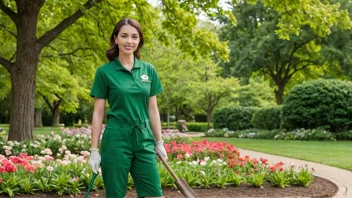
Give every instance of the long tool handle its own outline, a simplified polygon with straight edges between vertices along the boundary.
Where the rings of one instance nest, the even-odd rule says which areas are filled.
[[[175,180],[176,181],[180,180],[179,179],[178,177],[171,168],[161,153],[157,150],[156,151],[156,152],[159,157],[165,166],[171,174]]]
[[[92,187],[94,183],[95,179],[97,176],[97,174],[93,173],[93,175],[89,185],[88,190],[85,195],[84,198],[88,198],[89,195]]]

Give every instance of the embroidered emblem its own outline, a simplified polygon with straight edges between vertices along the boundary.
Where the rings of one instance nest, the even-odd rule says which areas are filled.
[[[142,82],[149,82],[149,80],[147,79],[149,79],[147,75],[143,75],[141,76]]]

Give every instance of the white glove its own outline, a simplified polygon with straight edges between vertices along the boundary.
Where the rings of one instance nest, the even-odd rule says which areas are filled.
[[[159,153],[163,156],[165,160],[168,160],[167,154],[163,144],[165,142],[161,140],[162,141],[156,141],[156,144],[155,151]]]
[[[99,166],[100,168],[101,157],[98,151],[94,150],[92,151],[91,152],[91,153],[88,163],[91,168],[93,172],[93,173],[98,174]]]

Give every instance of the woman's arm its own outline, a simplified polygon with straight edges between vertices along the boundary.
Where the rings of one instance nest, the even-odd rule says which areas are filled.
[[[156,96],[153,96],[149,98],[148,106],[148,110],[151,127],[154,137],[156,141],[160,141],[162,140],[161,127],[160,116],[157,104],[157,101]]]
[[[92,123],[91,142],[91,148],[98,148],[102,127],[102,123],[104,118],[105,104],[105,99],[95,98],[94,99],[94,110],[92,119]]]

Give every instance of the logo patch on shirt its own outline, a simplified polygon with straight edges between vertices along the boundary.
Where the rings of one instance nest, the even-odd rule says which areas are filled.
[[[150,82],[149,79],[150,78],[146,75],[142,75],[141,78],[142,80],[140,81],[145,82]]]

